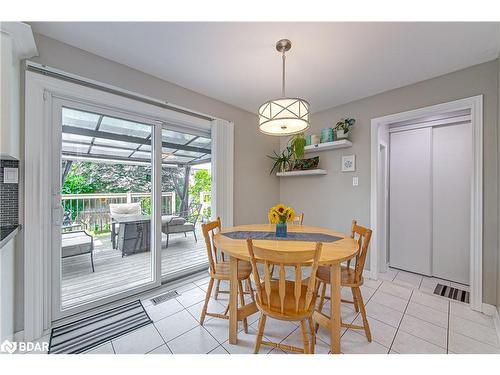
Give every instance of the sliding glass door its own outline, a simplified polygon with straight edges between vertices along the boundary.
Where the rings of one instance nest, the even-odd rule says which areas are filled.
[[[53,200],[53,257],[52,261],[53,319],[60,318],[125,297],[160,284],[159,265],[160,233],[159,212],[161,205],[168,205],[169,196],[160,195],[155,186],[159,185],[160,158],[155,156],[155,141],[160,144],[158,138],[161,134],[160,123],[138,116],[63,99],[55,99],[52,110],[55,143],[52,172]]]

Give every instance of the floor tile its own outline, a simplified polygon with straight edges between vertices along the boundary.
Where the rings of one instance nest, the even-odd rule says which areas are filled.
[[[500,349],[496,347],[480,342],[471,338],[450,330],[449,335],[449,340],[448,347],[449,351],[459,354],[500,354]]]
[[[268,337],[272,341],[277,342],[281,342],[285,338],[297,328],[297,324],[293,322],[287,321],[283,321],[267,317],[264,333],[264,336]],[[252,327],[254,330],[258,330],[258,321],[254,323],[253,322]]]
[[[223,314],[226,308],[226,306],[219,302],[211,298],[208,305],[207,312]],[[191,306],[187,309],[195,319],[199,321],[201,317],[201,313],[205,302],[203,301],[198,303]],[[209,316],[205,316],[205,322],[215,318]]]
[[[394,278],[393,283],[398,284],[400,284],[404,286],[409,286],[413,288],[417,288],[419,287],[421,283],[423,278],[422,275],[419,275],[414,273],[403,271],[399,271],[396,277]]]
[[[179,297],[176,298],[177,301],[187,308],[195,304],[205,300],[206,292],[199,288],[194,288],[182,293]]]
[[[483,343],[491,345],[496,347],[500,347],[496,330],[494,327],[488,327],[478,323],[459,317],[455,315],[450,315],[450,330],[456,332],[474,339]]]
[[[300,327],[294,331],[286,338],[282,342],[282,344],[296,347],[301,348],[305,347],[304,346],[302,337],[302,333]],[[316,355],[317,354],[328,354],[330,350],[329,339],[327,343],[317,337],[314,351]],[[309,332],[309,327],[308,330],[308,338],[310,344],[311,342],[311,336]],[[298,354],[300,353],[289,351],[283,350],[286,352],[292,354]]]
[[[370,302],[375,302],[389,307],[400,312],[404,312],[406,308],[408,301],[405,299],[400,298],[390,294],[383,292],[379,290],[371,297]]]
[[[115,353],[113,347],[110,340],[104,344],[94,348],[90,350],[85,352],[85,354],[113,354]]]
[[[376,291],[376,289],[370,287],[365,285],[362,285],[360,288],[363,299],[365,303],[369,300]]]
[[[113,348],[117,354],[144,354],[165,343],[153,324],[148,325],[138,329],[126,335],[113,340],[112,339]]]
[[[390,347],[397,331],[397,328],[370,317],[368,317],[369,325],[372,337],[372,340],[377,342],[386,347]],[[354,324],[362,326],[363,324],[362,318],[360,314],[354,321]],[[351,330],[354,332],[366,337],[364,330]]]
[[[444,312],[430,308],[426,306],[415,303],[410,301],[406,310],[406,314],[428,322],[434,324],[443,328],[447,329],[448,325],[448,314]]]
[[[277,354],[279,355],[288,354],[282,350],[278,348],[275,348],[270,352],[267,354],[274,354],[272,355]]]
[[[401,330],[399,330],[394,341],[392,348],[390,348],[401,354],[446,354],[446,349],[442,347],[433,344],[429,342],[415,336],[409,334]]]
[[[144,307],[149,316],[154,322],[176,313],[184,309],[184,307],[175,299],[171,299],[157,305],[151,305]]]
[[[196,326],[196,327],[169,342],[168,345],[173,354],[206,354],[219,346],[219,342],[215,339],[201,326]]]
[[[434,344],[446,349],[447,345],[447,329],[438,326],[428,322],[421,320],[410,315],[405,315],[400,325],[399,330],[420,338]]]
[[[166,346],[168,345],[163,345],[147,353],[148,354],[172,354],[172,353],[168,347]]]
[[[191,316],[186,310],[184,310],[154,323],[159,332],[165,341],[168,342],[178,336],[182,334],[199,325],[198,321]]]
[[[449,304],[449,300],[435,295],[431,295],[424,293],[419,290],[414,290],[411,297],[411,301],[443,312],[448,312]]]
[[[384,281],[378,290],[391,295],[407,300],[409,300],[410,296],[412,292],[412,289],[410,288],[395,284],[390,282]]]
[[[393,309],[370,300],[366,306],[367,316],[371,317],[385,323],[397,328],[401,320],[403,313],[399,311]]]
[[[207,274],[206,274],[202,277],[198,278],[194,280],[193,281],[194,284],[199,285],[197,286],[203,285],[208,283],[210,279],[210,276]]]
[[[205,322],[203,326],[209,333],[221,343],[228,340],[229,334],[229,320],[215,318]],[[240,327],[243,329],[243,326]]]
[[[219,346],[208,353],[209,354],[220,354],[225,355],[229,354],[224,348],[221,344],[220,346]]]
[[[248,335],[242,331],[238,333],[238,344],[230,344],[227,339],[222,345],[226,351],[232,354],[253,354],[256,340],[257,336],[257,330],[251,327],[249,327]],[[261,354],[266,354],[270,352],[273,348],[269,346],[261,345],[259,352]],[[268,341],[273,341],[268,338],[264,336],[263,340]]]
[[[373,289],[377,289],[382,283],[382,280],[375,280],[367,278],[364,278],[363,286],[367,286]]]
[[[378,276],[381,280],[392,281],[393,281],[397,274],[398,274],[398,270],[393,269],[391,268],[387,268],[389,269],[385,272],[380,272],[379,271]]]
[[[363,336],[350,330],[349,330],[341,337],[341,352],[347,354],[388,354],[389,349],[374,341],[370,342],[367,341],[366,337]]]
[[[450,315],[458,316],[459,317],[470,320],[479,324],[489,327],[494,327],[494,323],[492,317],[481,313],[477,311],[472,310],[469,305],[459,302],[450,301]]]

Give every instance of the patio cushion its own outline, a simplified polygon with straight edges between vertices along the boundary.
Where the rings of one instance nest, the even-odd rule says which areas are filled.
[[[62,234],[62,257],[64,258],[84,254],[92,252],[92,237],[89,236],[82,232],[69,232]]]
[[[167,224],[170,226],[181,225],[185,224],[186,223],[186,219],[185,218],[173,215],[165,215],[163,216],[162,217],[162,225]]]
[[[194,224],[187,222],[181,225],[169,225],[168,228],[168,233],[181,233],[185,232],[194,231]],[[166,230],[166,228],[163,228],[163,230]]]
[[[117,219],[134,215],[134,216],[143,214],[140,203],[122,203],[120,204],[109,204],[110,213],[112,218],[116,220]]]

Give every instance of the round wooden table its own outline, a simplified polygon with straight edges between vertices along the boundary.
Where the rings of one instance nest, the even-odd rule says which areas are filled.
[[[320,264],[331,266],[331,296],[330,300],[332,315],[330,319],[324,315],[316,312],[313,317],[317,323],[328,328],[331,336],[331,353],[340,353],[340,337],[341,325],[340,316],[341,262],[346,261],[354,257],[358,251],[358,242],[348,236],[330,229],[303,225],[295,225],[289,224],[287,232],[320,233],[342,238],[333,242],[323,242]],[[255,303],[246,305],[242,308],[238,308],[237,300],[238,296],[237,267],[238,260],[250,261],[250,257],[245,239],[233,239],[223,234],[238,231],[252,231],[275,232],[275,224],[251,224],[225,228],[214,236],[213,240],[216,247],[230,257],[230,278],[229,343],[237,344],[237,336],[238,320],[242,320],[257,311]],[[283,240],[253,240],[256,246],[276,250],[274,251],[312,248],[314,243],[307,241]]]

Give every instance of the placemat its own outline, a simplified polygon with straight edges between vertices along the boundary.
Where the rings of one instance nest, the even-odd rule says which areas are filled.
[[[288,232],[286,237],[276,237],[275,232],[253,231],[237,231],[233,232],[223,233],[223,235],[228,237],[232,239],[247,239],[249,238],[253,240],[274,240],[297,241],[320,242],[333,242],[343,239],[340,237],[334,236],[321,233],[310,233]]]

